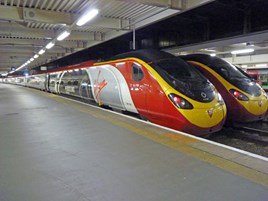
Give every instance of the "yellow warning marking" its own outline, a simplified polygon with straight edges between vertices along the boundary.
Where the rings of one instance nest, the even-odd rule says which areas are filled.
[[[185,136],[176,134],[177,133],[166,133],[165,136],[166,137],[173,141],[177,141],[181,142],[185,144],[191,144],[199,142],[199,140]]]
[[[95,112],[92,108],[58,97],[52,97],[57,101],[72,107],[80,111],[91,115],[99,119],[107,121],[115,125],[128,130],[139,135],[181,152],[187,155],[198,159],[206,162],[212,165],[238,176],[243,177],[251,181],[262,185],[268,188],[268,175],[264,173],[250,168],[221,157],[212,154],[191,146],[200,142],[198,139],[194,139],[190,137],[181,135],[174,133],[170,132],[166,133],[162,133],[150,132],[150,125],[146,125],[146,129],[142,128],[142,124],[133,123],[133,125],[125,120],[125,121],[115,118],[114,119],[114,114],[109,113],[101,114],[101,111],[97,110]]]

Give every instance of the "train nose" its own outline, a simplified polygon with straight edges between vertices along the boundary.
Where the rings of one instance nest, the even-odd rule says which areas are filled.
[[[211,105],[209,106],[211,107],[201,108],[194,108],[194,110],[190,111],[188,111],[188,114],[191,113],[191,115],[188,115],[188,121],[190,121],[190,124],[184,128],[185,133],[187,131],[192,133],[195,135],[204,135],[212,133],[220,130],[225,122],[226,118],[227,111],[226,106],[225,104],[222,105],[218,103],[218,104]]]

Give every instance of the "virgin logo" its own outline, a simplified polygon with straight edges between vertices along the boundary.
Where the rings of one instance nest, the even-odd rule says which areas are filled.
[[[101,105],[101,99],[100,101],[99,95],[102,90],[108,83],[104,78],[102,81],[99,81],[100,76],[101,72],[100,70],[98,73],[97,81],[96,79],[94,82],[94,93],[97,100],[100,105]]]

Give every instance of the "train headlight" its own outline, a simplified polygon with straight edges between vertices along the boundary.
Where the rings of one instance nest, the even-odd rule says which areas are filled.
[[[229,91],[233,96],[239,100],[244,101],[248,101],[249,99],[247,96],[240,92],[234,89],[230,89]]]
[[[218,93],[218,102],[221,104],[219,105],[224,105],[225,103],[220,93]]]
[[[192,104],[188,102],[188,101],[181,97],[175,94],[171,94],[173,93],[169,94],[168,96],[173,103],[179,108],[184,109],[193,109],[193,108]]]

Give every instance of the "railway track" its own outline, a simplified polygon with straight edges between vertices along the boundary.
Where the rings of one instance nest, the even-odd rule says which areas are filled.
[[[209,141],[210,140],[230,146],[234,147],[253,153],[267,157],[268,157],[268,122],[266,121],[261,121],[263,122],[259,122],[244,124],[233,124],[226,126],[220,131],[209,137]]]
[[[232,126],[232,127],[235,131],[235,136],[238,137],[239,137],[245,140],[255,141],[255,142],[264,144],[268,145],[268,130],[266,126],[265,127],[264,122],[257,122],[259,123],[249,124],[240,124]]]

